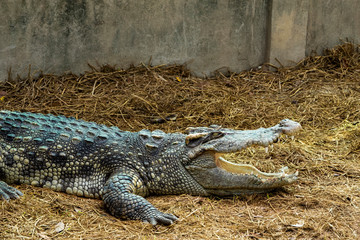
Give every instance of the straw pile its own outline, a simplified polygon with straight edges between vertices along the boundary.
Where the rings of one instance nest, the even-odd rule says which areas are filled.
[[[203,126],[214,124],[240,129],[249,129],[272,126],[285,117],[302,123],[303,129],[294,140],[284,138],[267,154],[262,148],[254,147],[230,156],[233,160],[250,163],[265,171],[274,171],[283,166],[299,170],[300,180],[295,184],[273,193],[238,197],[228,199],[208,198],[189,196],[164,196],[148,197],[149,201],[163,211],[172,213],[180,217],[180,221],[171,227],[155,226],[135,221],[121,221],[107,214],[101,201],[77,197],[30,186],[18,186],[25,194],[24,198],[9,202],[1,201],[0,216],[0,239],[236,239],[298,239],[302,238],[353,239],[360,237],[360,55],[359,46],[349,43],[345,43],[333,49],[326,50],[323,56],[308,57],[292,68],[280,68],[273,72],[262,70],[253,70],[227,76],[220,74],[213,78],[201,79],[194,77],[182,66],[151,66],[141,65],[125,70],[106,65],[97,68],[90,65],[91,70],[81,75],[70,74],[58,75],[31,73],[24,79],[10,79],[0,85],[1,94],[5,97],[0,102],[1,109],[60,114],[120,127],[125,130],[137,131],[143,128],[152,129],[161,129],[168,132],[181,131],[190,126]]]

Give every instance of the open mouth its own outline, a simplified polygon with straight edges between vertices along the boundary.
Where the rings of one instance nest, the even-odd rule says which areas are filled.
[[[288,169],[287,167],[280,168],[280,172],[276,173],[268,173],[260,171],[260,170],[253,166],[249,164],[239,164],[228,161],[221,156],[224,154],[219,153],[215,153],[215,162],[217,166],[218,167],[226,171],[234,174],[249,175],[254,175],[261,179],[268,180],[268,179],[279,178],[285,178],[289,176],[298,176],[298,171],[292,174],[287,173]]]
[[[288,168],[284,167],[280,169],[280,172],[274,173],[269,173],[263,172],[253,166],[249,164],[242,164],[232,163],[221,156],[225,155],[221,153],[214,153],[215,161],[216,166],[230,173],[244,175],[253,175],[264,181],[277,178],[281,178],[288,179],[290,182],[295,181],[298,175],[298,170],[294,173],[288,173]],[[295,139],[294,138],[293,134],[302,128],[300,124],[289,120],[282,120],[279,125],[283,128],[283,133],[291,136],[291,139]],[[262,142],[254,142],[253,145],[261,145],[265,147],[267,152],[269,145],[273,143],[278,142],[279,136],[277,136],[269,142],[264,141]]]
[[[279,186],[288,184],[294,182],[297,178],[299,172],[289,173],[288,168],[286,167],[281,168],[279,172],[271,173],[263,172],[249,164],[240,164],[231,162],[223,158],[224,154],[235,153],[253,145],[264,146],[267,153],[268,146],[277,142],[282,134],[286,136],[290,135],[292,140],[294,138],[293,134],[302,128],[300,124],[294,121],[287,119],[285,119],[280,121],[277,125],[267,128],[261,128],[253,130],[237,130],[217,128],[195,128],[189,129],[187,139],[187,146],[193,148],[189,152],[189,157],[193,158],[207,151],[211,154],[215,164],[218,170],[223,170],[230,174],[234,174],[234,180],[237,174],[241,179],[244,176],[252,176],[265,183],[276,182]],[[249,179],[254,179],[250,177]]]

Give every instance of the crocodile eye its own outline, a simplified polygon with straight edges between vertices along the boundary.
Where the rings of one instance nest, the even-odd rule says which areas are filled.
[[[190,134],[185,138],[185,142],[188,147],[195,147],[203,143],[204,141],[204,139],[206,139],[208,135],[207,133],[193,133],[195,134]]]
[[[221,132],[213,132],[211,136],[213,138],[219,138],[223,136],[224,134]]]
[[[215,139],[222,137],[224,134],[225,133],[213,131],[215,132],[205,133],[198,133],[190,134],[186,137],[185,141],[187,146],[190,147],[195,147],[199,145],[203,144],[212,140]]]
[[[195,147],[201,144],[202,143],[202,139],[198,138],[196,139],[186,139],[185,141],[187,146],[190,147]]]

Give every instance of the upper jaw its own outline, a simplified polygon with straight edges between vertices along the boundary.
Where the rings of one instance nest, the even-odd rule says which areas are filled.
[[[272,127],[266,128],[261,128],[253,130],[236,130],[217,127],[215,128],[190,128],[185,140],[186,144],[189,148],[188,154],[190,159],[194,158],[206,151],[212,151],[222,153],[237,152],[252,145],[256,145],[267,146],[277,141],[279,137],[283,134],[291,135],[301,129],[301,125],[295,121],[284,119],[278,124]]]

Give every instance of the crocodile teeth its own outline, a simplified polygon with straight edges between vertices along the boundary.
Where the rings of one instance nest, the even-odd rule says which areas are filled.
[[[269,150],[268,147],[265,147],[265,153],[268,153]]]
[[[283,167],[278,173],[268,173],[260,171],[260,170],[253,166],[248,164],[236,164],[228,161],[223,158],[218,154],[216,154],[215,157],[215,162],[218,167],[226,171],[234,174],[247,175],[254,175],[258,177],[258,178],[267,179],[286,177],[289,176],[286,172],[288,169],[287,167]]]

